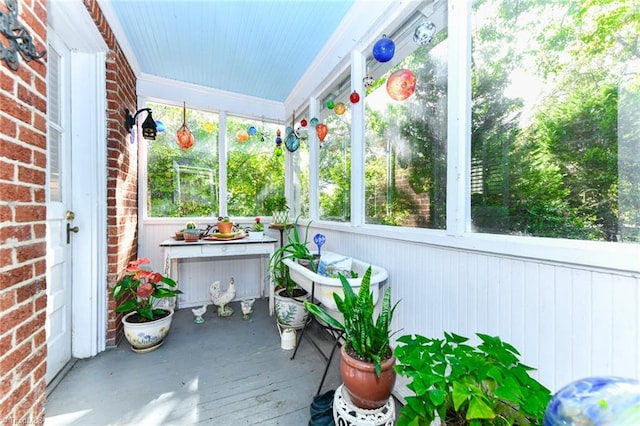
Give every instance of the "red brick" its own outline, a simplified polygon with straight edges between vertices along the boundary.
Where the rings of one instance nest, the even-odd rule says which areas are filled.
[[[0,111],[4,112],[10,116],[12,116],[23,122],[27,123],[31,123],[32,112],[25,106],[11,98],[8,98],[7,96],[0,92]]]
[[[42,149],[46,149],[46,137],[44,133],[40,133],[35,131],[30,128],[25,127],[20,125],[19,130],[19,140],[20,140],[34,146]]]
[[[32,157],[32,150],[21,145],[11,142],[7,140],[0,140],[0,157],[4,157],[11,160],[15,160],[26,164],[30,164]]]
[[[8,270],[0,272],[0,291],[11,287],[18,283],[24,282],[33,278],[33,268],[29,265],[20,265],[15,268]],[[1,321],[0,326],[1,328]]]
[[[29,283],[16,288],[15,292],[16,294],[16,303],[19,304],[26,300],[34,297],[45,290],[45,279],[40,279]]]
[[[38,332],[40,328],[43,328],[45,324],[46,316],[45,312],[41,312],[39,315],[34,318],[29,320],[17,327],[15,331],[15,335],[16,341],[20,342],[29,340],[34,335]]]
[[[46,185],[46,175],[44,170],[40,170],[29,167],[19,166],[18,171],[18,179],[20,182],[41,185]]]
[[[0,180],[4,180],[9,181],[13,180],[15,175],[15,169],[13,164],[3,161],[0,160]]]
[[[46,208],[44,205],[40,206],[23,206],[19,205],[15,207],[15,222],[23,222],[44,221],[46,218]]]
[[[12,184],[10,183],[0,182],[0,199],[6,202],[28,202],[32,201],[31,189],[25,186]]]
[[[15,138],[17,131],[17,127],[16,122],[11,119],[0,115],[0,133],[10,138]]]
[[[20,242],[29,240],[32,237],[31,232],[31,227],[28,225],[20,225],[18,226],[5,226],[0,228],[0,244],[5,244],[9,240],[14,240]]]

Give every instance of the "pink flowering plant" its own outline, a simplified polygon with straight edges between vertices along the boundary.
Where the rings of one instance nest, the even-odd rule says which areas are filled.
[[[251,230],[257,232],[261,232],[264,230],[264,226],[261,222],[261,221],[260,217],[256,217],[254,220],[254,225],[253,225]]]
[[[136,312],[139,317],[139,322],[153,321],[167,312],[166,311],[155,307],[159,299],[175,297],[183,292],[176,288],[177,285],[175,281],[158,273],[143,268],[142,265],[147,265],[151,263],[148,258],[140,258],[131,262],[126,269],[125,276],[113,287],[112,292],[114,299],[119,299],[131,295],[127,299],[116,308],[114,312],[120,312],[125,313]]]

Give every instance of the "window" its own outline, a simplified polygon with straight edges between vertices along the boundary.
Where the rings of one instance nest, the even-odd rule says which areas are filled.
[[[233,117],[227,117],[227,209],[229,215],[236,216],[271,215],[268,205],[268,197],[275,194],[284,194],[284,147],[276,148],[276,133],[279,128],[283,141],[285,137],[284,126]]]
[[[640,56],[636,48],[640,29],[636,9],[624,2],[515,2],[508,0],[475,2],[472,19],[472,106],[471,213],[473,230],[483,232],[607,241],[640,241],[640,180],[638,164],[640,134],[637,115],[640,108]]]
[[[366,140],[365,163],[365,214],[367,223],[399,226],[444,229],[446,225],[447,113],[447,55],[446,2],[438,2],[436,10],[428,17],[418,13],[412,17],[391,37],[397,45],[396,54],[401,45],[406,57],[394,57],[392,62],[397,64],[389,69],[389,65],[377,63],[372,57],[367,60],[368,70],[375,81],[367,91],[365,100]],[[404,100],[394,100],[387,91],[387,81],[392,80],[409,81],[414,76],[416,83],[416,91]],[[417,45],[412,39],[415,28],[420,25],[426,26],[435,25],[435,38],[426,45]]]
[[[350,195],[351,187],[351,116],[349,98],[350,81],[347,72],[347,77],[342,79],[340,84],[322,97],[323,101],[320,110],[320,122],[326,125],[328,129],[324,142],[320,142],[318,171],[319,175],[319,217],[324,220],[330,220],[340,222],[349,222],[351,215],[351,199]]]
[[[183,122],[183,108],[148,102],[146,106],[152,109],[153,117],[165,125],[166,131],[158,133],[155,141],[147,141],[147,209],[149,217],[179,217],[208,216],[217,215],[218,209],[218,115],[211,113],[190,109],[186,112],[186,125],[195,137],[195,146],[187,151],[183,151],[176,143],[176,134]]]

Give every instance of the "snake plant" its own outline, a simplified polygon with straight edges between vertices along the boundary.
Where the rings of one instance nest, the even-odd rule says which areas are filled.
[[[361,287],[356,295],[344,274],[338,274],[343,288],[344,298],[334,292],[333,295],[338,311],[342,313],[344,319],[342,323],[320,306],[309,302],[305,302],[307,309],[317,318],[334,328],[343,332],[347,352],[352,350],[358,360],[373,363],[378,377],[381,373],[381,363],[391,356],[389,345],[391,336],[390,325],[397,303],[391,306],[391,294],[389,286],[385,291],[382,302],[381,312],[374,322],[374,306],[373,297],[370,290],[370,282],[372,270],[370,265],[362,278]]]

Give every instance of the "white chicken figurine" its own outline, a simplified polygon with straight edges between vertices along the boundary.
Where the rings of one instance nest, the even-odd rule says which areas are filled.
[[[221,292],[220,281],[216,281],[212,283],[210,287],[210,291],[211,299],[214,304],[218,306],[218,316],[229,316],[233,314],[233,309],[227,306],[234,298],[236,293],[235,283],[232,277],[225,292]]]
[[[198,308],[194,308],[193,307],[192,312],[196,318],[195,317],[194,323],[199,324],[206,322],[205,321],[202,316],[204,315],[207,309],[208,305],[209,304],[204,304],[202,307]]]

